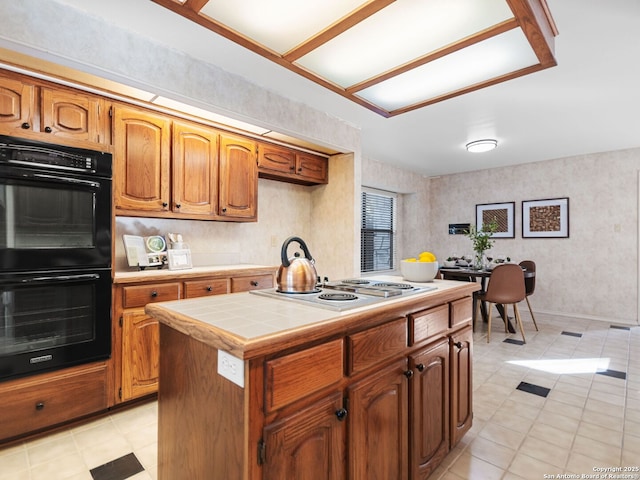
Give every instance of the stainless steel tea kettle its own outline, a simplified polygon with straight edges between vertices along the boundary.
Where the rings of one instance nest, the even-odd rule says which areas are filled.
[[[285,240],[282,246],[281,253],[281,258],[282,264],[278,269],[276,279],[278,287],[278,291],[284,293],[310,293],[316,291],[317,272],[314,266],[314,260],[310,254],[306,244],[300,237],[292,236]],[[298,242],[306,257],[300,257],[298,252],[291,258],[287,258],[287,248],[291,242]]]

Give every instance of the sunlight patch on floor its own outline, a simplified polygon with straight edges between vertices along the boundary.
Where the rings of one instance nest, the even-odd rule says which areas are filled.
[[[521,366],[556,374],[569,374],[594,373],[607,370],[610,362],[610,358],[579,358],[577,359],[557,359],[535,360],[518,360],[508,361],[507,363]]]

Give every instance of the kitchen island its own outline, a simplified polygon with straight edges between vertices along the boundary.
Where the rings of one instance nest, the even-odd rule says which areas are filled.
[[[434,280],[435,290],[341,312],[255,295],[247,292],[147,305],[146,312],[160,322],[160,369],[158,457],[159,480],[166,480],[399,479],[426,479],[471,426],[472,293],[479,288],[475,283]]]

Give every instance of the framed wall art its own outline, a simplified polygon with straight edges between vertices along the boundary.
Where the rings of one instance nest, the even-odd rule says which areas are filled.
[[[569,238],[569,197],[560,198],[522,201],[522,238]]]
[[[483,225],[495,221],[498,226],[497,231],[493,233],[492,238],[515,238],[514,219],[515,202],[506,202],[504,203],[482,204],[476,205],[476,229],[481,230]]]

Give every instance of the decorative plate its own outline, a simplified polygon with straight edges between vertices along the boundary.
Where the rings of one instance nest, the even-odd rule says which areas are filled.
[[[150,236],[146,238],[146,245],[149,251],[154,253],[163,252],[166,248],[166,242],[162,236],[157,235],[155,236]]]

